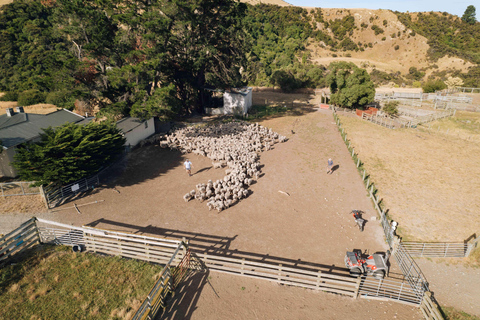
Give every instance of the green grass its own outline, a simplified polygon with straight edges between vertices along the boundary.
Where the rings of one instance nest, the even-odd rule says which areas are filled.
[[[98,255],[91,253],[73,253],[70,247],[54,246],[39,246],[27,253],[20,263],[8,265],[0,269],[0,319],[117,319],[130,318],[150,291],[162,267],[141,261]]]
[[[254,105],[249,111],[246,120],[251,121],[251,120],[262,119],[274,116],[278,116],[286,114],[291,108],[287,106],[286,107],[282,106],[272,105]]]
[[[480,318],[476,316],[468,314],[464,312],[451,307],[442,307],[442,310],[445,316],[445,320],[480,320]]]

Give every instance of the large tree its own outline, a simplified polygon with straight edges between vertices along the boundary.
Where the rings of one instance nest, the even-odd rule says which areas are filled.
[[[476,20],[476,9],[473,5],[469,5],[466,9],[461,19],[465,22],[471,24],[475,24]]]
[[[355,64],[344,62],[334,62],[329,65],[330,72],[327,78],[327,82],[330,88],[331,96],[331,103],[349,108],[361,107],[374,101],[375,93],[374,83],[372,82],[368,73],[365,69],[358,68]]]
[[[25,181],[37,181],[36,185],[62,185],[79,179],[95,173],[101,168],[113,162],[123,151],[125,140],[114,124],[104,122],[100,123],[91,123],[84,126],[75,124],[67,124],[54,128],[50,127],[45,129],[40,141],[36,143],[26,143],[19,146],[13,164],[19,171],[20,178]]]

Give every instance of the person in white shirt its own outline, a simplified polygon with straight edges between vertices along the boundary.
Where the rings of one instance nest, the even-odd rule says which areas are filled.
[[[192,175],[191,172],[192,163],[191,163],[189,159],[186,159],[185,163],[184,161],[184,166],[186,170],[190,177]]]

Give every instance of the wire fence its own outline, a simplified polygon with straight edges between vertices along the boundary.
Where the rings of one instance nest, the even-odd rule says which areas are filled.
[[[2,197],[15,196],[35,195],[41,193],[40,188],[41,187],[34,187],[31,185],[35,183],[35,181],[26,182],[22,181],[13,181],[15,182],[4,183],[0,183],[0,188]]]

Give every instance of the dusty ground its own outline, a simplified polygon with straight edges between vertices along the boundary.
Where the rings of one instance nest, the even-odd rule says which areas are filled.
[[[412,240],[437,241],[462,241],[474,233],[478,234],[480,223],[478,193],[480,186],[480,168],[478,160],[480,145],[476,140],[466,140],[456,136],[427,131],[402,129],[398,130],[391,130],[375,125],[354,117],[340,116],[351,141],[379,190],[379,196],[383,198],[392,218],[399,222],[399,229],[404,238]],[[438,123],[432,123],[434,128]]]
[[[70,202],[59,208],[63,210],[41,216],[61,222],[170,237],[175,238],[188,237],[194,247],[217,252],[226,252],[269,261],[284,261],[301,264],[311,263],[332,269],[343,266],[344,251],[356,248],[382,251],[386,249],[381,228],[372,218],[375,214],[358,174],[338,133],[331,113],[309,109],[302,115],[273,118],[260,123],[290,137],[289,141],[261,154],[263,176],[250,188],[253,192],[248,198],[223,212],[209,211],[205,204],[194,201],[187,203],[181,197],[199,183],[224,177],[224,170],[215,170],[207,158],[189,155],[193,165],[193,177],[188,177],[182,167],[184,155],[155,146],[146,146],[133,152],[126,171],[116,182],[94,190],[93,194],[75,202],[79,205],[97,200],[105,202],[80,207],[81,214],[76,213]],[[238,279],[234,277],[212,273],[210,283],[200,282],[199,286],[205,287],[193,301],[191,319],[218,318],[246,319],[254,315],[264,319],[300,318],[311,319],[332,319],[357,312],[373,319],[392,319],[396,313],[400,319],[421,318],[417,309],[398,304],[373,303],[305,290],[274,285],[260,280]],[[363,210],[367,219],[366,232],[360,233],[349,213],[353,208]],[[332,175],[326,175],[326,160],[331,156],[338,168]],[[7,221],[13,215],[3,215]],[[184,308],[180,307],[175,312],[183,312]],[[290,197],[277,191],[286,191]],[[182,303],[190,303],[187,297]]]

